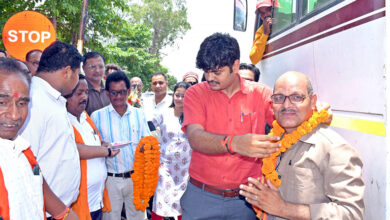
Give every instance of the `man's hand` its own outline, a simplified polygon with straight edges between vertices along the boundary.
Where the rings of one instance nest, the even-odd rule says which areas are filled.
[[[245,156],[252,157],[262,158],[270,156],[273,153],[277,151],[280,146],[280,143],[274,143],[271,141],[278,141],[280,137],[274,136],[263,135],[251,134],[247,134],[241,135],[234,136],[231,144],[233,151]]]
[[[111,148],[111,156],[109,157],[113,157],[117,155],[120,151],[120,149],[117,149]]]
[[[270,35],[271,31],[271,28],[273,21],[271,17],[268,17],[264,18],[263,22],[264,34],[269,35]]]
[[[248,178],[249,184],[247,185],[240,185],[240,194],[246,198],[247,202],[253,205],[270,214],[279,216],[281,215],[286,203],[282,198],[278,189],[267,179],[267,184],[263,184],[259,182],[259,180],[250,177]]]
[[[69,214],[63,219],[66,220],[79,220],[79,218],[76,213],[71,210],[70,210]]]

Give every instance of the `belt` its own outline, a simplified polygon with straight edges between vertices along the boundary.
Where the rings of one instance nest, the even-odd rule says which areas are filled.
[[[206,191],[225,197],[233,197],[240,196],[239,191],[241,190],[238,188],[230,189],[226,189],[218,188],[218,187],[205,184],[197,180],[190,177],[190,183],[191,183],[195,186]]]
[[[110,176],[115,177],[130,178],[132,173],[134,173],[133,169],[132,171],[130,171],[122,173],[112,173],[108,172],[107,175]]]

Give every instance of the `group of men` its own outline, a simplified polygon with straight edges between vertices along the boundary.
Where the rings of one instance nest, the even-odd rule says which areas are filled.
[[[125,207],[127,219],[144,219],[144,213],[136,210],[132,202],[132,183],[131,178],[134,150],[140,138],[148,136],[150,132],[143,110],[132,107],[126,102],[132,87],[142,90],[142,81],[137,77],[132,78],[132,86],[127,75],[121,71],[115,71],[108,75],[104,84],[103,79],[105,67],[104,57],[98,52],[89,52],[82,57],[72,45],[57,41],[48,47],[41,55],[38,67],[32,78],[21,68],[19,61],[1,57],[0,64],[0,73],[3,78],[0,90],[1,120],[0,124],[2,149],[12,151],[21,161],[15,160],[11,163],[14,157],[10,157],[10,152],[6,151],[0,155],[8,159],[1,162],[0,190],[7,192],[7,197],[1,193],[0,217],[4,219],[41,219],[45,215],[50,219],[87,219],[109,219],[120,219],[123,205]],[[157,106],[167,94],[167,82],[164,73],[159,73],[152,76],[152,81],[160,81],[155,85],[151,84],[156,96],[150,95],[149,99],[154,99]],[[33,60],[38,50],[26,55]],[[82,63],[85,76],[80,74],[80,63]],[[28,173],[28,163],[34,168]],[[26,178],[37,179],[33,181],[25,181]],[[31,217],[26,217],[29,212],[34,213]],[[26,207],[25,211],[20,211],[21,207]],[[16,180],[24,184],[15,184]],[[43,190],[36,190],[43,185]],[[119,144],[116,149],[113,143]],[[19,152],[27,152],[25,156]],[[34,66],[37,61],[32,61]],[[9,175],[14,173],[19,175]]]

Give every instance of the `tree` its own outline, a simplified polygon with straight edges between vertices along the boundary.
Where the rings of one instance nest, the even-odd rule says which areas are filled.
[[[166,28],[155,28],[151,30],[149,23],[133,18],[129,17],[130,6],[127,0],[89,0],[84,39],[84,51],[97,51],[101,53],[106,57],[107,63],[112,62],[118,64],[131,74],[129,76],[138,76],[143,80],[146,89],[150,88],[149,82],[152,74],[156,72],[167,72],[167,68],[160,65],[161,57],[158,55],[150,53],[150,48],[160,48],[168,42],[172,43],[182,30],[182,26],[189,28],[186,18],[186,11],[184,3],[178,4],[182,10],[178,15],[172,8],[167,10],[173,18],[180,15],[184,16],[187,26],[178,24],[184,20],[174,18],[175,22],[163,22],[159,25],[172,25],[167,30],[171,30],[173,34],[166,33]],[[49,18],[55,26],[58,40],[71,43],[76,46],[78,37],[80,20],[82,5],[82,0],[70,0],[66,1],[46,0],[33,0],[29,1],[21,0],[0,0],[0,21],[0,25],[4,27],[5,22],[15,13],[25,10],[32,10],[40,12]],[[154,4],[154,8],[158,6],[158,1],[153,1],[147,0],[146,3]],[[137,25],[133,25],[129,20],[138,20],[140,21]],[[162,31],[165,35],[155,34],[157,29]],[[153,10],[163,16],[164,12],[160,10]],[[172,5],[167,0],[163,0],[167,6]],[[1,41],[0,47],[5,47]]]
[[[173,45],[176,39],[182,37],[185,33],[185,32],[191,28],[187,20],[187,15],[186,0],[145,0],[141,3],[133,3],[130,7],[131,20],[137,23],[143,23],[153,31],[153,37],[151,46],[148,51],[160,57],[160,50],[167,46]]]
[[[137,25],[127,25],[126,30],[124,35],[119,37],[117,42],[106,47],[106,54],[103,55],[106,57],[107,62],[117,63],[118,64],[129,73],[129,78],[136,76],[140,77],[144,83],[144,91],[151,89],[150,83],[152,75],[157,72],[167,73],[167,68],[160,65],[161,58],[157,57],[153,54],[149,54],[148,50],[152,41],[152,32],[144,24],[139,24]],[[172,89],[177,80],[168,74],[169,84],[169,88]]]
[[[1,9],[0,20],[0,25],[4,26],[5,22],[15,13],[25,10],[33,10],[42,13],[50,19],[56,29],[57,37],[60,41],[68,42],[76,46],[78,35],[82,4],[82,0],[70,0],[66,1],[48,0],[35,0],[31,1],[19,0],[0,0]],[[104,50],[104,45],[107,40],[123,33],[124,27],[128,22],[122,17],[129,9],[129,7],[126,0],[113,0],[109,1],[101,0],[94,0],[89,2],[85,36],[85,50],[91,50],[100,51]]]

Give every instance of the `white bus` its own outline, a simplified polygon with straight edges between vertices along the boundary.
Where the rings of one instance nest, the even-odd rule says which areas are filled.
[[[272,28],[272,33],[268,41],[263,58],[257,65],[261,72],[260,80],[272,88],[276,79],[286,71],[293,70],[307,74],[311,80],[320,100],[330,103],[334,116],[331,126],[336,130],[356,148],[363,160],[363,175],[366,186],[365,195],[365,219],[390,219],[390,157],[390,143],[385,131],[389,129],[389,108],[390,100],[388,67],[390,62],[388,55],[390,38],[385,26],[390,22],[385,15],[386,11],[385,0],[279,0],[280,8],[275,8],[274,15],[276,22]],[[255,30],[260,24],[260,19],[254,17],[253,9],[249,8],[248,21],[255,21]],[[244,0],[234,0],[250,6],[256,4],[252,0],[246,4]],[[248,28],[246,34],[254,37],[253,29]],[[250,54],[241,54],[244,61]],[[248,42],[240,42],[240,46],[247,46]]]

